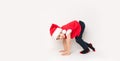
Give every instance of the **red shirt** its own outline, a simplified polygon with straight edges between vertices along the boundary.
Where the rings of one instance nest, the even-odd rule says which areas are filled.
[[[74,21],[67,23],[69,24],[64,25],[61,27],[62,29],[68,31],[66,30],[71,29],[72,30],[71,35],[72,40],[74,37],[75,39],[75,37],[80,35],[81,30],[81,26],[78,21],[74,20]]]

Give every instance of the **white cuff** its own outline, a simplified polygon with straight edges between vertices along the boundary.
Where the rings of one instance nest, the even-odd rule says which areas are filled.
[[[68,29],[66,33],[67,36],[69,34],[73,31],[70,29]]]

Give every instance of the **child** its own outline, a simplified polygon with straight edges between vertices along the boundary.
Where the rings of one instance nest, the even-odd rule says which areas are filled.
[[[61,55],[70,55],[71,41],[71,39],[75,38],[76,42],[80,45],[81,45],[84,50],[79,53],[84,54],[85,54],[89,52],[90,51],[89,48],[93,50],[94,52],[95,50],[95,49],[92,45],[91,43],[88,43],[83,40],[82,37],[83,31],[84,33],[85,26],[84,22],[75,20],[68,23],[69,24],[64,25],[61,27],[57,26],[59,25],[53,24],[51,25],[50,29],[50,33],[52,37],[56,40],[62,40],[63,42],[64,50],[59,51],[63,54]]]

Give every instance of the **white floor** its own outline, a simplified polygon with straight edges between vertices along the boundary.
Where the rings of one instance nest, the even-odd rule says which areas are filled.
[[[14,0],[0,0],[0,61],[120,61],[119,56],[120,58],[120,47],[119,49],[120,43],[120,26],[120,7],[119,0],[58,0],[60,1],[54,0],[18,0],[20,1]],[[83,20],[86,24],[86,28],[85,30],[83,39],[87,42],[92,42],[96,49],[96,52],[91,51],[90,53],[83,55],[79,54],[79,53],[82,49],[73,39],[72,48],[72,54],[69,56],[61,56],[58,51],[62,48],[61,41],[56,41],[51,39],[51,37],[49,33],[49,28],[52,23],[55,23],[61,26],[62,25],[70,21],[75,20],[73,19],[79,20]]]

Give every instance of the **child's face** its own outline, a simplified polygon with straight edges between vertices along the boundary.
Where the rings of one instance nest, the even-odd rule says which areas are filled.
[[[62,40],[66,37],[65,36],[62,32],[58,35],[57,40]]]

